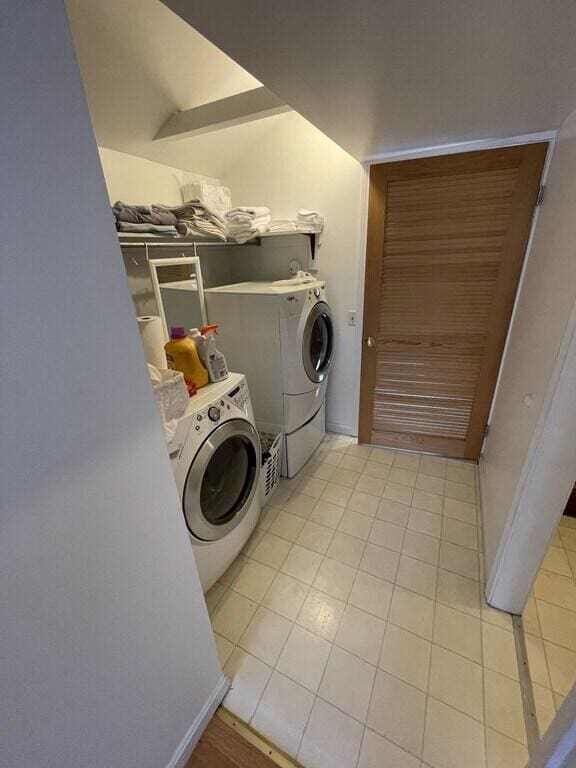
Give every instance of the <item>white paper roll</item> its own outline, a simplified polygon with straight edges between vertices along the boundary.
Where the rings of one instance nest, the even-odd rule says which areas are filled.
[[[159,368],[167,369],[167,362],[164,350],[164,337],[161,319],[159,316],[143,316],[137,318],[138,325],[147,362]]]

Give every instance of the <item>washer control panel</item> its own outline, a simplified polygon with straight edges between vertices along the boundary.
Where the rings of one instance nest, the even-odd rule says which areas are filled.
[[[228,393],[228,396],[234,404],[235,406],[244,411],[246,411],[250,398],[248,387],[245,379],[243,379],[237,387]]]
[[[217,422],[220,420],[221,416],[221,411],[219,407],[217,406],[213,406],[208,409],[208,418],[213,422]]]
[[[199,411],[194,415],[193,422],[193,429],[198,433],[204,430],[210,431],[214,426],[229,414],[232,406],[235,406],[242,411],[246,413],[250,397],[248,387],[244,378],[238,385],[222,396],[220,400],[213,402],[208,406]]]

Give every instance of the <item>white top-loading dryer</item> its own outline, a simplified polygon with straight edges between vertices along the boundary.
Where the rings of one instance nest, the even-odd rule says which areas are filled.
[[[219,324],[218,346],[225,355],[229,366],[246,374],[250,388],[256,420],[261,429],[267,431],[283,431],[285,435],[283,473],[291,478],[299,471],[323,439],[325,432],[325,397],[328,375],[334,354],[334,335],[331,311],[327,303],[324,281],[315,281],[296,285],[276,284],[272,282],[246,282],[212,288],[204,291],[209,322]]]

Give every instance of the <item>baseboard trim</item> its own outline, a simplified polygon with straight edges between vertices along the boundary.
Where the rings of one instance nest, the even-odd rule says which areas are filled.
[[[230,680],[223,674],[218,684],[182,740],[168,764],[165,768],[184,768],[200,738],[227,692],[230,685]]]
[[[355,429],[347,425],[336,422],[330,421],[326,421],[326,427],[327,431],[339,434],[342,434],[355,437],[357,433]]]

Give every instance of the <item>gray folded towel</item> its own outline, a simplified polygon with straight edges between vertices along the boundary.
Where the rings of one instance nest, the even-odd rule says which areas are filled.
[[[160,226],[175,226],[177,222],[177,217],[169,211],[158,206],[130,205],[117,201],[113,207],[113,212],[117,222],[122,222],[136,224],[148,224]]]

